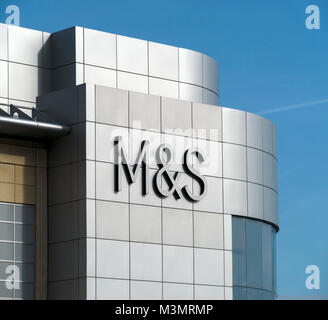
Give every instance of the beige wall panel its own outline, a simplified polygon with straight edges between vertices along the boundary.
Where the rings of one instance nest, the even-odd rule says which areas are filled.
[[[14,165],[6,164],[4,164],[0,163],[0,182],[10,183],[14,183]]]
[[[28,204],[34,205],[35,203],[35,186],[31,186],[21,185],[16,184],[15,187],[15,195],[14,199],[15,203]]]
[[[4,183],[0,183],[0,201],[3,202],[14,202],[14,195],[15,185],[13,184]]]
[[[15,166],[15,183],[18,184],[33,186],[35,186],[35,168],[31,167],[21,166]]]
[[[34,148],[23,147],[19,146],[11,145],[0,144],[0,162],[3,163],[17,164],[20,165],[35,166],[36,153]]]

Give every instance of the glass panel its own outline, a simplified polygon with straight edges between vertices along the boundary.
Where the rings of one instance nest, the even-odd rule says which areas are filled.
[[[27,300],[31,300],[34,299],[34,285],[32,284],[24,283],[20,283],[20,287],[19,289],[15,289],[15,298]]]
[[[262,300],[262,290],[250,288],[247,288],[247,300]]]
[[[10,223],[0,223],[0,240],[9,241],[14,241],[14,224]]]
[[[271,226],[267,224],[263,224],[262,229],[262,252],[263,274],[263,289],[271,291],[273,291],[273,257],[272,228]]]
[[[276,266],[277,261],[276,258],[276,232],[274,228],[272,228],[272,238],[273,250],[272,248],[273,254],[272,252],[273,258],[272,257],[273,265],[273,290],[275,294],[277,292],[277,288],[276,283],[277,283]]]
[[[232,248],[233,270],[233,291],[234,299],[248,299],[255,300],[268,299],[270,300],[275,299],[276,281],[276,243],[276,234],[274,228],[270,225],[256,220],[237,217],[232,217]]]
[[[265,300],[274,300],[275,298],[274,293],[272,292],[263,291],[262,299]]]
[[[6,287],[6,283],[5,281],[1,281],[0,284],[0,297],[3,298],[13,298],[13,290],[9,289]]]
[[[16,222],[20,222],[26,224],[35,224],[35,208],[34,206],[22,205],[15,205],[15,220]]]
[[[33,244],[35,241],[35,227],[32,225],[28,225],[16,224],[15,227],[15,241],[22,242],[23,242],[26,244]]]
[[[14,244],[12,243],[0,243],[0,260],[11,261],[15,260],[14,259]]]
[[[15,260],[20,262],[29,263],[34,263],[35,249],[33,245],[27,245],[19,244],[15,244]]]
[[[246,220],[246,239],[247,251],[246,249],[247,255],[247,286],[255,288],[262,288],[262,223],[256,221],[250,220]]]
[[[246,288],[244,287],[233,287],[233,299],[236,300],[246,300],[247,297],[246,292]]]
[[[34,282],[35,272],[35,268],[34,264],[24,264],[16,263],[17,268],[18,266],[19,274],[19,281],[28,282]]]
[[[8,221],[13,222],[14,220],[14,206],[9,204],[0,204],[0,221]]]
[[[246,285],[246,247],[245,224],[245,219],[241,218],[236,218],[232,217],[232,235],[233,269],[233,285],[244,286]]]
[[[6,280],[8,278],[9,274],[6,273],[6,270],[8,266],[12,265],[12,263],[10,263],[0,262],[0,280]]]

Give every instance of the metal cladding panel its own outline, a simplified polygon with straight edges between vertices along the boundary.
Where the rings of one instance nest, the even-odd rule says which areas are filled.
[[[278,230],[278,196],[275,176],[277,160],[275,155],[268,152],[268,140],[274,144],[275,136],[257,139],[254,133],[262,135],[263,127],[269,125],[266,119],[237,110],[100,86],[85,84],[73,88],[51,93],[40,98],[37,102],[58,120],[71,126],[71,134],[56,140],[51,146],[49,152],[49,209],[53,217],[50,228],[54,233],[50,241],[49,248],[55,265],[60,265],[68,258],[72,267],[65,270],[52,268],[49,290],[51,298],[57,299],[67,295],[89,299],[111,299],[119,297],[123,299],[151,298],[162,299],[195,299],[199,298],[218,299],[232,299],[238,290],[233,289],[234,283],[232,218],[241,217],[247,221],[259,220],[265,225],[273,226],[272,230]],[[116,152],[117,140],[124,147],[127,164],[136,165],[143,141],[148,143],[148,184],[144,179],[142,168],[131,181],[127,170],[122,170],[118,189]],[[205,186],[186,171],[186,160],[190,162],[205,180]],[[196,150],[205,157],[203,162],[198,158],[185,158],[187,150]],[[161,157],[162,145],[171,153]],[[83,214],[83,219],[77,219],[77,214]],[[61,212],[65,219],[60,218]]]

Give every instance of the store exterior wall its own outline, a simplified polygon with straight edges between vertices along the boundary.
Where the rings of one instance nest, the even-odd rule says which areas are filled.
[[[275,298],[274,234],[278,229],[278,197],[276,129],[270,121],[251,113],[219,106],[218,71],[217,63],[206,55],[188,50],[77,27],[51,34],[0,24],[0,103],[4,112],[11,112],[8,103],[24,108],[25,114],[33,116],[32,107],[36,106],[49,121],[69,126],[71,130],[69,135],[51,140],[39,147],[47,153],[47,165],[28,164],[43,178],[43,188],[35,181],[35,203],[26,203],[36,211],[35,226],[35,281],[27,281],[36,298],[63,299],[218,299]],[[133,170],[140,150],[149,150],[146,166],[140,163],[139,174]],[[118,149],[118,137],[124,146],[128,165],[121,163],[123,151]],[[21,203],[14,198],[13,202],[0,199],[6,209]],[[16,223],[14,218],[11,224],[4,220],[6,232]],[[172,150],[172,162],[168,162],[168,150]]]
[[[49,113],[72,127],[72,134],[55,142],[49,151],[49,200],[50,230],[54,230],[50,239],[49,252],[50,258],[49,297],[54,298],[125,299],[202,299],[231,299],[238,289],[233,288],[235,276],[233,265],[233,246],[234,240],[231,217],[237,216],[264,221],[267,229],[278,225],[277,204],[276,162],[272,123],[262,118],[242,111],[194,103],[93,85],[82,85],[74,88],[52,93],[39,99],[37,104],[49,108]],[[183,156],[185,151],[195,147],[204,152],[206,162],[200,166],[194,163],[207,182],[207,194],[198,202],[191,202],[183,198],[177,200],[171,195],[167,198],[159,197],[152,182],[160,168],[155,157],[156,150],[164,143],[171,146],[176,160],[168,165],[173,174],[180,171],[179,186],[187,185],[195,195],[200,193],[199,185],[185,173]],[[149,160],[148,164],[150,175],[149,194],[143,195],[142,173],[137,177],[135,182],[129,184],[123,172],[121,179],[121,192],[115,191],[115,137],[121,137],[128,155],[128,164],[135,165],[142,141],[149,141]]]

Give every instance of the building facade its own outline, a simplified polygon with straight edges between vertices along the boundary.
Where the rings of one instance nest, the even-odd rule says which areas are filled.
[[[278,230],[278,199],[276,129],[270,121],[251,113],[219,106],[218,65],[212,58],[194,51],[78,27],[71,28],[52,34],[0,24],[0,269],[0,297],[6,299],[268,299],[274,299],[276,294],[275,237]]]

